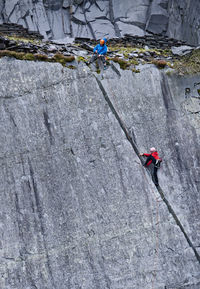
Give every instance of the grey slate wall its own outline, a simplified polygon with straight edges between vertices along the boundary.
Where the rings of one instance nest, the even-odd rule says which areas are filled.
[[[40,32],[46,38],[54,38],[58,39],[68,37],[86,37],[99,39],[104,36],[111,38],[116,37],[120,37],[127,33],[142,36],[148,31],[155,33],[161,33],[177,39],[185,40],[191,44],[199,45],[200,35],[199,29],[200,21],[200,2],[193,0],[123,0],[83,0],[85,1],[65,0],[54,1],[48,0],[29,1],[17,0],[6,0],[0,2],[0,22],[11,22],[21,24],[32,30]]]
[[[142,67],[140,73],[134,74],[130,71],[114,71],[110,68],[104,73],[104,80],[97,80],[87,67],[80,66],[78,70],[63,69],[60,64],[27,62],[4,58],[0,62],[0,160],[1,164],[0,177],[1,184],[0,191],[0,288],[5,289],[76,289],[100,289],[104,288],[117,289],[167,289],[198,289],[200,285],[199,265],[199,167],[199,101],[197,93],[199,78],[169,77],[152,66]],[[160,196],[146,170],[142,167],[139,159],[125,135],[120,122],[124,125],[140,151],[145,151],[152,145],[156,145],[163,158],[163,164],[159,174],[160,183],[165,195],[176,216],[174,216]],[[186,235],[184,235],[176,218],[180,220]]]

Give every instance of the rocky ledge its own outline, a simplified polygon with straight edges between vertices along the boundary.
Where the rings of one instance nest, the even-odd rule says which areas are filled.
[[[98,39],[104,36],[108,36],[109,38],[122,37],[128,32],[132,35],[137,35],[142,36],[148,34],[149,32],[158,33],[174,38],[185,40],[192,44],[198,45],[200,41],[199,22],[200,2],[193,0],[136,0],[114,0],[59,0],[55,1],[49,0],[42,0],[38,1],[32,0],[27,1],[21,0],[5,0],[0,2],[0,23],[19,23],[30,30],[39,32],[47,39],[61,39],[65,37],[87,37],[93,39]]]
[[[181,68],[180,73],[182,74],[186,72],[199,72],[200,68],[195,55],[192,64],[193,71],[181,67],[183,66],[188,67],[188,60],[183,59],[183,56],[187,54],[190,60],[193,53],[198,56],[199,49],[193,46],[185,45],[185,41],[180,41],[159,35],[152,34],[151,36],[145,36],[141,37],[137,36],[126,35],[122,38],[117,38],[109,39],[108,44],[107,64],[110,65],[114,62],[119,64],[121,69],[128,69],[138,73],[140,71],[138,67],[140,64],[151,63],[155,64],[159,68],[169,67],[172,68]],[[80,62],[87,63],[93,53],[93,48],[97,43],[97,41],[84,38],[76,38],[74,42],[69,43],[65,41],[42,41],[39,39],[33,39],[25,37],[6,35],[2,33],[0,37],[0,57],[8,56],[23,60],[32,60],[52,62],[59,62],[64,66],[71,68],[76,68]],[[101,72],[97,64],[96,71]],[[182,59],[187,64],[182,65]]]

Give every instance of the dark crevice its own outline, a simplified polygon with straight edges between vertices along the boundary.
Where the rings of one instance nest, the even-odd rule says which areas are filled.
[[[85,19],[85,21],[88,27],[88,29],[89,29],[92,36],[96,41],[96,37],[93,29],[91,23],[87,21],[86,14],[86,9],[85,11],[82,7],[82,9]]]
[[[188,110],[187,111],[191,114],[199,114],[200,112],[200,111],[193,112]]]
[[[118,121],[128,140],[136,153],[140,159],[141,161],[141,157],[139,155],[139,151],[129,134],[129,133],[124,123],[118,114],[109,98],[109,97],[102,84],[100,80],[95,76],[97,82],[102,92],[105,99],[114,115]]]
[[[190,239],[184,229],[180,221],[175,213],[173,209],[166,198],[165,197],[163,192],[161,188],[162,187],[157,187],[157,189],[160,194],[160,195],[165,203],[169,211],[173,217],[176,223],[179,227],[184,235],[189,245],[193,250],[196,257],[199,263],[200,263],[200,257],[195,247],[192,243]]]
[[[53,146],[54,140],[51,129],[51,125],[49,119],[48,113],[45,111],[43,113],[44,118],[44,122],[45,126],[46,127],[49,134],[50,142],[51,146],[52,144]]]
[[[5,10],[5,1],[7,0],[3,0],[2,7],[3,5],[3,7],[1,11],[1,16],[4,24],[5,21],[6,23],[6,20],[4,16],[4,13],[3,13]]]
[[[121,73],[120,72],[115,66],[112,62],[110,65],[113,71],[120,77],[121,77]]]
[[[195,81],[194,86],[195,87],[197,86],[200,85],[200,82],[196,83]]]
[[[80,25],[84,25],[82,26],[86,25],[86,22],[80,20],[73,16],[72,16],[71,20],[76,24]]]
[[[96,37],[91,24],[90,22],[87,22],[87,25],[91,33],[93,38],[96,40]]]
[[[130,135],[124,123],[118,114],[113,105],[109,97],[100,80],[95,76],[97,82],[101,91],[112,112],[117,120],[120,126],[124,132],[127,139],[130,143],[137,156],[138,156],[142,164],[143,164],[142,158],[140,157],[138,148],[137,147],[137,146]],[[189,237],[185,231],[183,226],[177,216],[175,212],[171,206],[168,201],[165,197],[163,191],[160,186],[156,187],[162,199],[166,205],[170,214],[171,214],[174,219],[176,223],[179,227],[183,234],[187,242],[192,249],[199,263],[200,263],[200,257],[192,242]],[[166,102],[165,104],[167,107],[168,109],[168,105]]]
[[[114,27],[115,33],[117,37],[121,37],[121,33],[119,28],[115,20],[114,14],[113,3],[112,1],[114,0],[109,0],[109,12],[110,20]]]
[[[135,26],[143,30],[145,29],[145,24],[137,21],[126,21],[120,20],[120,22],[131,25]]]

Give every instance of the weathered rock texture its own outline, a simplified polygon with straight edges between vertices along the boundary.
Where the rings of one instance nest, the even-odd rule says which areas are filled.
[[[0,109],[0,161],[1,165],[0,210],[0,288],[5,289],[73,289],[78,288],[107,289],[199,289],[200,285],[199,271],[200,267],[199,194],[200,189],[199,128],[199,77],[169,77],[152,66],[142,66],[141,73],[134,74],[130,71],[120,71],[118,67],[110,68],[105,72],[103,81],[97,77],[86,67],[81,65],[76,71],[63,68],[60,64],[28,62],[2,58],[0,62]],[[164,196],[163,201],[148,173],[142,166],[137,154],[138,150],[145,151],[152,145],[157,147],[164,161],[159,176]]]
[[[43,36],[37,32],[35,31],[31,31],[27,29],[29,28],[25,28],[21,25],[13,23],[2,23],[4,24],[0,24],[0,34],[3,35],[14,35],[16,37],[25,37],[31,39],[43,39]]]
[[[67,37],[86,37],[99,39],[103,36],[108,36],[109,38],[120,37],[127,33],[142,36],[149,31],[155,33],[161,33],[173,38],[185,40],[189,43],[197,45],[200,41],[200,31],[199,27],[200,23],[200,2],[195,0],[125,0],[82,0],[78,1],[74,0],[62,0],[56,1],[48,0],[30,1],[18,0],[5,0],[0,2],[0,22],[5,22],[18,23],[31,30],[40,32],[44,37],[57,39]]]

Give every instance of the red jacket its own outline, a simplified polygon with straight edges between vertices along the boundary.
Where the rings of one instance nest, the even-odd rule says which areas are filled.
[[[154,152],[150,154],[148,154],[144,153],[143,155],[147,157],[151,155],[157,160],[161,160],[162,162],[162,160],[159,156],[157,151]],[[148,167],[152,162],[152,160],[150,160],[147,164]]]

